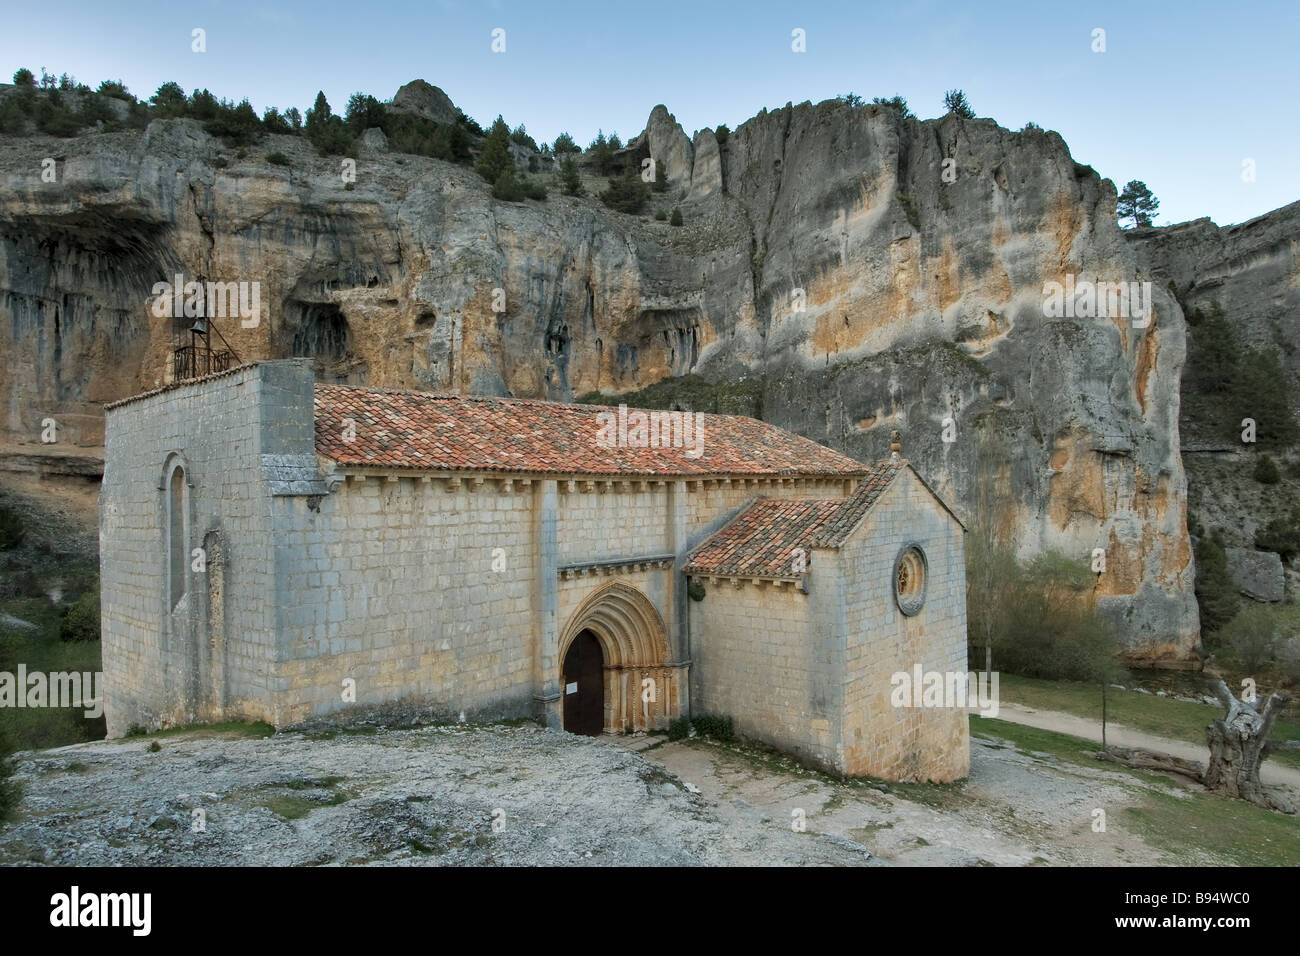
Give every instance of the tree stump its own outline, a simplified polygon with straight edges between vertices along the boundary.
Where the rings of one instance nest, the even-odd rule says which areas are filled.
[[[1269,740],[1272,729],[1282,709],[1290,699],[1289,695],[1275,691],[1264,701],[1262,709],[1254,703],[1238,700],[1221,679],[1216,679],[1209,685],[1215,695],[1225,706],[1227,713],[1207,726],[1206,733],[1210,754],[1210,760],[1204,776],[1204,784],[1209,790],[1245,800],[1259,806],[1287,813],[1296,813],[1296,807],[1284,795],[1266,789],[1260,782],[1260,766],[1271,751],[1280,748]]]

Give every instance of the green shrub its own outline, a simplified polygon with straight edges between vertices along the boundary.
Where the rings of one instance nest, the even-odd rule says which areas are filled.
[[[521,202],[526,199],[544,200],[548,197],[545,187],[539,182],[523,177],[516,176],[512,167],[507,167],[501,171],[493,186],[492,195],[499,200],[513,202]]]
[[[590,145],[587,151],[600,175],[609,176],[615,171],[617,162],[614,150],[621,148],[621,144],[614,146],[618,141],[617,133],[606,139],[603,130],[599,130],[596,138]]]
[[[499,114],[489,130],[480,155],[474,166],[475,170],[487,181],[494,184],[494,195],[496,191],[495,186],[505,172],[513,173],[514,164],[510,151],[510,129]]]
[[[376,127],[382,128],[386,111],[384,107],[375,97],[357,92],[351,96],[345,109],[344,122],[353,137],[361,135],[369,128]]]
[[[12,758],[13,746],[11,739],[4,727],[0,726],[0,825],[12,820],[22,795],[21,786],[12,778],[16,768]]]
[[[655,213],[654,218],[658,221],[667,221],[669,215],[662,209],[658,209]]]
[[[1200,621],[1203,631],[1210,633],[1216,632],[1231,620],[1240,606],[1238,591],[1228,572],[1225,546],[1221,531],[1217,530],[1211,535],[1199,537],[1195,550],[1196,572],[1195,592],[1200,612]]]
[[[1300,440],[1300,430],[1288,400],[1289,388],[1281,363],[1279,352],[1273,349],[1247,349],[1241,354],[1233,380],[1231,398],[1233,413],[1230,423],[1234,431],[1239,431],[1241,419],[1250,418],[1256,422],[1256,440],[1261,448],[1277,448],[1289,446]]]
[[[1190,330],[1186,376],[1195,387],[1194,391],[1184,390],[1195,401],[1202,393],[1219,399],[1204,406],[1202,414],[1218,434],[1233,442],[1241,441],[1242,420],[1248,418],[1256,422],[1255,439],[1260,448],[1275,448],[1288,446],[1300,440],[1300,430],[1288,399],[1289,388],[1277,349],[1243,349],[1219,301],[1214,301],[1208,310],[1188,309],[1187,319]]]
[[[262,133],[261,123],[249,101],[245,99],[237,105],[232,105],[224,101],[218,103],[211,117],[205,121],[204,128],[210,135],[218,137],[231,145],[251,145]]]
[[[1293,507],[1288,516],[1275,518],[1256,531],[1254,546],[1259,550],[1277,552],[1284,561],[1289,561],[1300,554],[1300,507]]]
[[[714,715],[703,715],[692,718],[692,724],[698,735],[712,738],[720,742],[728,743],[735,740],[732,717],[728,716]]]
[[[389,149],[394,152],[409,153],[464,164],[471,158],[469,134],[462,124],[444,125],[424,118],[401,112],[385,112],[380,126],[388,141]]]
[[[901,117],[905,119],[913,116],[905,98],[896,94],[895,96],[887,98],[876,97],[872,99],[874,105],[881,106],[895,110],[900,113]]]
[[[19,68],[13,75],[13,84],[21,88],[35,89],[35,81],[34,74],[28,68]]]
[[[553,146],[553,152],[558,156],[565,154],[576,154],[582,152],[570,134],[566,132],[562,132],[555,140]]]
[[[131,95],[124,84],[121,80],[103,80],[97,91],[98,94],[108,96],[130,102],[135,102],[135,97]]]
[[[920,230],[920,216],[914,202],[908,194],[903,193],[899,193],[898,196],[899,201],[903,208],[910,225],[915,229]]]
[[[720,148],[725,147],[730,135],[730,130],[727,124],[720,124],[715,131],[715,137]]]
[[[671,226],[680,227],[683,225],[683,218],[679,207],[674,207],[669,220]]]
[[[295,129],[287,117],[281,114],[277,108],[269,107],[264,111],[261,122],[263,127],[267,132],[284,135],[291,135],[295,133]]]
[[[688,584],[687,591],[689,597],[693,600],[698,602],[704,599],[706,592],[703,583],[695,579],[691,579]]]
[[[35,109],[35,120],[38,130],[49,135],[65,138],[73,137],[81,130],[83,125],[77,115],[68,110],[56,97],[53,91],[38,102]]]
[[[291,166],[291,160],[282,152],[276,151],[267,155],[266,160],[273,165],[284,166]]]
[[[538,152],[538,146],[534,139],[528,134],[524,125],[521,124],[509,133],[511,142],[524,147],[534,152]]]
[[[1249,673],[1258,674],[1262,667],[1274,657],[1281,636],[1279,614],[1275,607],[1254,602],[1247,603],[1235,616],[1223,626],[1219,634],[1219,640],[1240,662]]]
[[[25,536],[25,530],[22,520],[18,514],[6,506],[0,505],[0,551],[15,549],[21,545]]]
[[[990,634],[994,666],[1001,671],[1053,680],[1096,681],[1115,678],[1118,644],[1112,625],[1095,612],[1090,596],[1096,580],[1086,561],[1073,559],[1051,550],[1026,563],[1019,563],[1010,549],[996,546],[988,557],[982,553],[975,535],[967,538],[967,607],[972,659],[982,660],[984,634]],[[985,580],[992,581],[992,594],[979,586]],[[989,576],[985,577],[985,562],[989,562]]]
[[[691,719],[685,715],[670,722],[668,730],[668,739],[671,741],[676,741],[688,738],[690,734],[691,724]]]
[[[606,206],[617,211],[633,215],[639,214],[649,197],[651,186],[643,181],[635,170],[629,168],[622,176],[611,180],[605,190],[600,194],[600,198]]]
[[[571,196],[579,196],[582,192],[581,181],[577,164],[571,155],[565,155],[560,162],[559,176],[562,187],[565,194]]]
[[[100,597],[98,589],[84,594],[64,611],[60,628],[60,637],[65,641],[98,641],[100,637]]]
[[[1256,459],[1254,474],[1254,479],[1261,484],[1278,484],[1281,479],[1281,472],[1273,458],[1266,454],[1261,454]]]

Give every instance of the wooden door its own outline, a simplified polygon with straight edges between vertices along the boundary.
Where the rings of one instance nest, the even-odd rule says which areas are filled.
[[[604,678],[603,655],[599,641],[590,631],[583,631],[575,638],[566,654],[563,666],[563,713],[564,729],[569,732],[594,736],[602,733],[604,718]]]

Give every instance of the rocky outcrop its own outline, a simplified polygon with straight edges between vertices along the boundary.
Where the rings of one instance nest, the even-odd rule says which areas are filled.
[[[692,201],[700,201],[721,193],[723,187],[722,178],[722,160],[716,136],[710,128],[697,133],[693,147],[694,158],[689,197]]]
[[[1283,600],[1285,587],[1284,569],[1279,555],[1275,553],[1239,548],[1226,548],[1227,568],[1230,577],[1243,595],[1253,600],[1263,602],[1278,602]]]
[[[979,474],[996,477],[999,528],[1027,556],[1054,547],[1081,559],[1105,551],[1096,597],[1135,655],[1184,658],[1199,640],[1178,430],[1178,381],[1184,358],[1183,320],[1177,301],[1157,286],[1148,319],[1054,315],[1044,304],[1044,283],[1146,279],[1135,248],[1116,228],[1113,184],[1074,162],[1059,135],[1035,129],[1013,134],[988,120],[905,120],[894,110],[832,101],[764,111],[731,133],[724,151],[707,129],[687,152],[664,114],[643,137],[658,162],[692,165],[683,228],[617,213],[553,189],[547,202],[500,203],[473,170],[419,157],[368,152],[348,190],[335,159],[321,158],[299,137],[269,137],[243,160],[188,121],[155,121],[144,134],[118,133],[68,140],[0,140],[1,349],[22,359],[0,368],[9,440],[36,441],[44,417],[58,418],[63,441],[95,443],[101,404],[166,380],[173,320],[152,317],[154,284],[174,278],[260,282],[262,311],[257,322],[215,320],[241,358],[310,355],[330,381],[568,400],[591,389],[615,394],[688,373],[719,381],[762,380],[764,418],[866,460],[887,455],[891,429],[902,430],[905,456],[969,519]],[[979,461],[979,434],[996,433],[1010,454],[990,466]],[[58,145],[59,182],[42,183],[40,159]],[[287,154],[288,168],[261,161],[271,150]]]
[[[662,163],[671,188],[675,191],[680,187],[689,188],[693,169],[693,148],[690,140],[676,120],[663,105],[657,105],[650,114],[645,133],[650,153],[658,163]]]
[[[406,84],[397,91],[389,105],[393,109],[443,124],[455,124],[458,118],[458,111],[454,104],[444,91],[422,79],[417,79]]]

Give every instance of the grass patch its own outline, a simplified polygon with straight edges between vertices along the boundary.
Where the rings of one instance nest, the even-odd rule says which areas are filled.
[[[264,794],[254,805],[265,807],[285,820],[301,819],[315,809],[339,805],[353,798],[356,794],[340,789],[336,786],[346,778],[328,776],[320,779],[300,778],[281,783],[268,784],[255,788],[260,791],[281,791]]]
[[[1149,844],[1178,855],[1179,862],[1185,862],[1189,847],[1213,857],[1205,863],[1241,866],[1295,866],[1300,839],[1300,822],[1293,817],[1266,810],[1244,802],[1202,792],[1193,792],[1186,798],[1155,792],[1150,794],[1146,806],[1122,808],[1121,820]]]
[[[149,732],[135,725],[127,731],[123,739],[130,739],[143,737],[152,738],[165,738],[183,734],[200,734],[208,736],[233,736],[251,738],[263,738],[273,736],[276,730],[269,724],[259,721],[228,721],[208,724],[191,724]]]
[[[1137,730],[1206,747],[1205,727],[1224,713],[1221,706],[1184,701],[1131,691],[1107,688],[1107,723],[1121,724]],[[1042,710],[1054,710],[1097,720],[1101,719],[1101,689],[1098,685],[1073,682],[1058,682],[1005,674],[1000,677],[999,693],[1002,700]],[[1274,726],[1273,738],[1277,740],[1300,740],[1300,723],[1281,718]],[[1300,768],[1300,751],[1273,753],[1268,759]],[[1204,759],[1208,761],[1208,747]]]
[[[34,628],[0,626],[0,671],[16,673],[19,663],[25,664],[28,673],[95,673],[102,670],[99,640],[62,640],[64,610],[82,596],[99,587],[95,567],[73,562],[55,569],[39,573],[4,571],[3,576],[12,579],[17,575],[24,578],[19,583],[20,595],[0,601],[0,612],[34,624]],[[100,739],[107,735],[104,717],[90,719],[84,716],[85,707],[55,707],[22,708],[8,707],[0,711],[0,719],[16,750],[37,750]],[[55,605],[41,590],[56,587],[63,592],[62,604]]]
[[[1168,776],[1097,761],[1090,756],[1099,746],[1094,742],[993,719],[980,719],[985,730],[1014,742],[1022,750],[1048,753],[1070,763],[1122,773],[1146,785],[1137,792],[1142,805],[1120,808],[1119,819],[1149,844],[1178,855],[1179,862],[1187,862],[1188,851],[1200,851],[1206,856],[1196,864],[1253,866],[1272,865],[1294,866],[1300,839],[1300,819],[1200,790],[1194,786],[1176,794],[1167,792]]]

